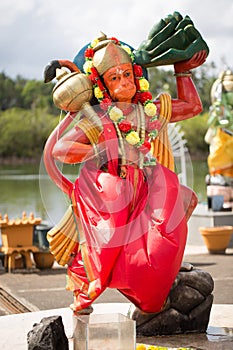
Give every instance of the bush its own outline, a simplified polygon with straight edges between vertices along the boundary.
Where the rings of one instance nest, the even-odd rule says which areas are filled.
[[[57,118],[48,114],[43,109],[27,110],[16,108],[12,108],[0,113],[0,127],[1,131],[0,146],[0,156],[5,157],[10,157],[14,156],[19,157],[23,157],[36,158],[40,156],[43,150],[44,145],[49,135],[59,120]]]
[[[202,114],[190,119],[182,121],[176,124],[180,124],[181,128],[184,133],[184,137],[187,141],[187,145],[190,155],[201,156],[199,155],[205,156],[207,155],[209,147],[204,140],[205,135],[208,128],[207,126],[207,122],[209,115],[208,111],[207,113]]]

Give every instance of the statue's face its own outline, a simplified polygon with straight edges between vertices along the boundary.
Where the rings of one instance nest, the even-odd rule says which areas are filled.
[[[106,86],[113,101],[124,102],[131,103],[132,99],[136,92],[136,88],[134,80],[133,68],[131,63],[122,64],[111,68],[104,73],[103,77],[105,85]]]

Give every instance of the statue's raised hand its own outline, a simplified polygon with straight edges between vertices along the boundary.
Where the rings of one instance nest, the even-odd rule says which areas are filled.
[[[201,65],[205,62],[207,55],[206,51],[205,50],[201,50],[193,55],[193,57],[189,59],[184,61],[178,62],[174,64],[175,72],[176,73],[184,72],[189,71]]]
[[[195,54],[204,51],[206,59],[209,52],[208,46],[202,37],[200,33],[195,27],[193,22],[189,16],[182,17],[177,11],[172,15],[168,15],[164,20],[162,20],[152,28],[146,40],[142,42],[138,49],[134,51],[135,61],[138,64],[146,68],[149,67],[174,64],[178,62],[188,61],[193,58]],[[191,65],[194,65],[194,68],[200,65],[203,58],[198,59],[195,64],[196,56]]]

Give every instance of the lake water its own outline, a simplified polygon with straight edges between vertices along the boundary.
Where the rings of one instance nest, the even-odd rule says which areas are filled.
[[[11,219],[21,217],[23,210],[29,215],[32,211],[36,217],[40,217],[49,224],[53,225],[60,220],[69,204],[67,196],[62,193],[50,179],[46,173],[43,164],[39,165],[25,165],[0,165],[0,212],[3,216],[6,212]],[[206,194],[205,177],[208,171],[207,165],[205,161],[193,161],[192,164],[189,164],[188,185],[194,189],[198,196],[200,202],[206,201]],[[76,178],[77,168],[73,167],[71,169],[70,179]]]

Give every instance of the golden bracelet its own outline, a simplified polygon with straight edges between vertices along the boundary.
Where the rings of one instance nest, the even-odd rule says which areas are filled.
[[[192,76],[192,72],[190,71],[186,71],[184,72],[174,73],[174,76],[179,77],[191,77]]]

